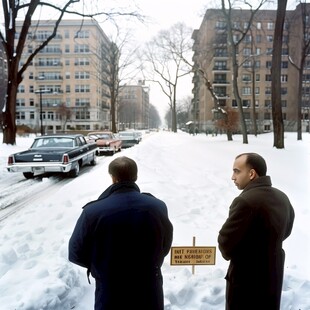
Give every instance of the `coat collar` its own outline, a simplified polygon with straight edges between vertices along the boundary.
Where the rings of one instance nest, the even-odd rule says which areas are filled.
[[[140,190],[136,183],[132,182],[119,182],[114,184],[113,184],[106,189],[99,197],[98,199],[102,199],[106,198],[112,194],[116,192],[121,192],[136,191],[140,192]]]
[[[243,192],[244,192],[250,189],[258,187],[265,186],[270,187],[272,185],[270,176],[261,176],[263,177],[258,177],[258,178],[248,183],[248,185],[244,188]]]

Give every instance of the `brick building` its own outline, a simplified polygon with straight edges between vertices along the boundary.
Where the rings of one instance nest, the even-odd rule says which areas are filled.
[[[258,132],[272,131],[271,92],[271,66],[274,30],[276,15],[276,10],[262,10],[257,12],[249,31],[240,45],[237,52],[237,59],[239,66],[238,87],[242,102],[248,130],[253,131],[252,115],[254,105],[257,122]],[[193,49],[194,53],[193,59],[195,66],[202,68],[211,83],[221,108],[226,109],[237,109],[236,101],[233,94],[232,60],[228,46],[227,25],[221,9],[208,9],[199,29],[194,30],[192,37],[194,41]],[[287,11],[283,38],[281,72],[281,90],[283,118],[286,131],[297,130],[297,111],[298,71],[291,61],[299,63],[301,46],[303,38],[302,31],[302,21],[305,20],[310,32],[310,6],[302,7],[303,4],[299,4],[296,9]],[[214,108],[215,102],[206,86],[205,81],[199,73],[195,73],[193,77],[193,85],[192,116],[194,121],[201,131],[214,131],[216,122],[219,116]],[[310,74],[310,57],[306,57],[302,85],[303,89],[302,108],[302,122],[303,130],[309,130]],[[232,24],[234,28],[241,30],[233,32],[234,40],[238,40],[239,36],[247,26],[249,19],[250,11],[244,10],[232,10]],[[302,9],[307,8],[303,14]]]
[[[110,96],[106,81],[106,72],[102,54],[108,49],[111,43],[99,25],[94,20],[63,20],[60,24],[55,38],[41,51],[36,56],[33,62],[26,70],[23,81],[19,86],[17,97],[16,120],[17,125],[26,125],[37,131],[40,131],[40,113],[42,113],[42,121],[45,133],[50,132],[65,131],[70,129],[81,130],[100,130],[110,128]],[[53,30],[55,21],[32,21],[33,26],[28,34],[24,56],[21,62],[25,61],[26,57],[33,52],[35,48],[47,38]],[[21,28],[22,20],[16,24],[17,35]]]

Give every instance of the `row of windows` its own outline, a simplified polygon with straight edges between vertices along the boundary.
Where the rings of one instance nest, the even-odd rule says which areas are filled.
[[[57,107],[61,106],[62,102],[62,99],[52,98],[42,98],[42,106],[47,107]],[[91,102],[90,98],[76,98],[75,101],[75,106],[78,107],[89,107]],[[16,101],[16,106],[19,107],[24,107],[26,106],[26,102],[25,98],[18,98]],[[33,106],[35,105],[35,101],[34,98],[30,98],[32,99],[29,99],[29,106]],[[71,105],[71,101],[68,97],[67,102],[67,104],[65,105],[69,106]]]
[[[227,97],[228,95],[226,91],[226,87],[214,87],[214,92],[217,96],[222,97]],[[252,88],[250,87],[242,87],[241,90],[241,94],[244,95],[251,95],[252,93]],[[288,90],[286,87],[282,87],[281,90],[281,95],[286,95],[288,94]],[[271,95],[271,87],[265,87],[265,95]],[[259,95],[261,93],[260,91],[260,87],[255,87],[255,95]]]
[[[227,81],[226,74],[214,74],[214,83],[227,83]],[[252,80],[252,75],[250,74],[243,74],[242,77],[242,81],[245,82],[251,82]],[[280,77],[281,83],[287,83],[288,81],[288,75],[281,75]],[[309,81],[310,83],[310,74],[306,74],[308,75],[303,75],[303,81]],[[265,77],[265,81],[271,81],[272,79],[272,78],[271,74],[266,74]],[[256,78],[255,81],[260,81],[260,74],[255,74]]]
[[[46,111],[48,112],[42,112],[42,119],[45,120],[60,120],[63,118],[62,117],[59,113],[51,111]],[[76,111],[75,114],[75,120],[90,120],[90,112],[88,111]],[[26,112],[17,111],[16,114],[16,119],[19,120],[25,120],[26,118]],[[34,120],[36,115],[35,111],[30,111],[29,114],[29,118],[30,120]]]
[[[45,40],[52,35],[52,31],[50,31],[46,30],[46,31],[39,30],[33,33],[29,31],[28,36],[27,34],[29,40],[35,39],[40,40]],[[78,30],[80,31],[75,31],[72,33],[72,37],[75,38],[89,38],[90,36],[90,31],[88,30]],[[64,36],[66,39],[70,38],[70,31],[66,29],[64,31]],[[15,38],[18,39],[20,34],[19,32],[16,32]],[[63,37],[59,34],[55,37],[61,39]]]
[[[40,89],[44,90],[48,90],[50,92],[46,92],[48,95],[48,93],[53,94],[62,94],[63,92],[62,88],[61,90],[61,85],[40,85]],[[92,87],[88,84],[83,84],[81,85],[75,85],[75,87],[74,88],[76,93],[90,92],[90,88]],[[17,93],[25,93],[25,86],[23,85],[19,85]],[[30,85],[29,88],[29,93],[35,93],[36,91],[33,85]],[[67,93],[71,92],[71,88],[70,85],[66,85],[66,93]]]
[[[263,23],[259,21],[258,22],[254,22],[253,25],[256,29],[261,30],[261,29],[274,30],[274,23],[275,22],[271,21],[264,23]],[[232,29],[235,30],[239,30],[246,29],[249,27],[249,23],[247,22],[235,21],[233,22],[232,23]],[[228,28],[227,27],[226,21],[216,21],[215,26],[216,29],[224,30]],[[284,29],[287,30],[289,26],[287,22],[285,22],[284,25]],[[265,27],[263,27],[263,24],[265,24]]]
[[[254,68],[261,68],[261,61],[259,60],[246,60],[242,63],[242,67],[245,68],[252,68],[254,65]],[[214,70],[228,70],[227,64],[223,62],[220,65],[220,62],[216,61],[215,62]],[[281,64],[281,68],[284,69],[288,69],[289,62],[287,61],[282,61]],[[271,69],[272,63],[271,61],[266,61],[265,66],[265,68],[270,69]],[[224,54],[222,54],[218,53],[218,54],[214,56],[223,57]]]

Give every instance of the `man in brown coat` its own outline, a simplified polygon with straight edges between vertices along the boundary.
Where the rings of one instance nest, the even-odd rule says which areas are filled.
[[[285,194],[272,186],[270,177],[266,175],[267,168],[265,160],[259,155],[255,153],[245,153],[237,156],[234,162],[232,179],[237,187],[243,192],[231,203],[228,218],[220,230],[218,238],[219,248],[224,258],[230,262],[226,278],[226,310],[279,310],[281,297],[285,254],[282,248],[282,243],[291,233],[294,220],[294,210],[289,200]]]

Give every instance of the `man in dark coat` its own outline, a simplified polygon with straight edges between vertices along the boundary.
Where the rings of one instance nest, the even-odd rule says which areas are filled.
[[[109,164],[109,171],[113,184],[104,191],[98,199],[86,205],[77,223],[69,242],[69,260],[74,263],[86,268],[90,271],[96,282],[95,305],[95,310],[123,310],[127,309],[144,310],[162,310],[164,306],[161,267],[165,257],[169,252],[171,246],[173,234],[173,228],[168,216],[167,208],[164,202],[149,194],[141,193],[135,182],[137,178],[137,165],[133,160],[127,157],[118,157]]]
[[[272,186],[270,177],[266,175],[267,167],[264,159],[256,153],[247,153],[237,156],[234,162],[232,179],[237,187],[243,191],[231,204],[228,218],[220,230],[218,238],[219,248],[224,258],[230,262],[226,278],[226,310],[279,310],[283,279],[285,253],[282,248],[282,242],[290,235],[294,220],[294,210],[289,200],[285,194]]]

